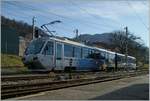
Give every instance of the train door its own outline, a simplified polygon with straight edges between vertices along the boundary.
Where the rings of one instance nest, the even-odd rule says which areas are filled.
[[[56,66],[55,70],[63,70],[64,69],[63,66],[63,44],[61,43],[56,42]]]

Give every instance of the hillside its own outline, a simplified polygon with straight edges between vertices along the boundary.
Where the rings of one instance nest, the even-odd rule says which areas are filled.
[[[78,39],[82,41],[86,41],[92,43],[100,43],[111,44],[111,42],[112,34],[110,33],[104,33],[102,34],[96,34],[92,35],[88,34],[83,34],[78,37]]]
[[[4,26],[10,28],[14,30],[16,30],[16,31],[19,37],[20,36],[25,37],[25,38],[30,40],[32,36],[31,32],[32,34],[32,26],[22,21],[15,21],[17,20],[7,18],[3,16],[1,16],[1,26],[3,27]]]
[[[111,41],[113,36],[112,35],[111,33],[103,33],[101,34],[96,34],[92,35],[88,34],[83,34],[77,37],[78,38],[73,38],[73,40],[77,40],[81,42],[85,42],[87,45],[95,46],[106,49],[114,51],[114,48],[112,46],[112,41]]]

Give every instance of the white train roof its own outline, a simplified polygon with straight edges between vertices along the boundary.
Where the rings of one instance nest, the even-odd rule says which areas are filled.
[[[136,58],[132,56],[128,56],[129,58],[136,59]]]
[[[117,54],[117,55],[124,56],[126,55],[119,53],[117,53]]]
[[[107,50],[108,53],[115,54],[115,52],[109,51]]]
[[[73,41],[66,39],[64,39],[52,38],[53,37],[49,38],[57,41],[66,43],[75,45],[79,46],[93,48],[91,47],[86,45],[78,42]]]
[[[108,52],[106,51],[108,50],[100,48],[96,47],[93,47],[96,49],[100,51]]]

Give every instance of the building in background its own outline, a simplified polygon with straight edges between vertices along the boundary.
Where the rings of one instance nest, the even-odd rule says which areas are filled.
[[[26,42],[24,38],[25,37],[20,36],[19,39],[19,56],[23,56],[24,52],[26,48]]]

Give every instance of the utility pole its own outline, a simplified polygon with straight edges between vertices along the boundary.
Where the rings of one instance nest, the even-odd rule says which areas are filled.
[[[78,29],[76,29],[73,31],[76,35],[76,37],[75,35],[76,41],[79,41],[79,36],[78,38],[79,34],[78,31],[79,33]]]
[[[32,39],[34,39],[35,29],[35,15],[32,19]]]
[[[75,30],[76,36],[77,39],[78,37],[78,29]]]
[[[128,27],[126,25],[125,30],[126,35],[125,46],[125,58],[126,64],[125,65],[125,69],[127,69],[128,59]]]

